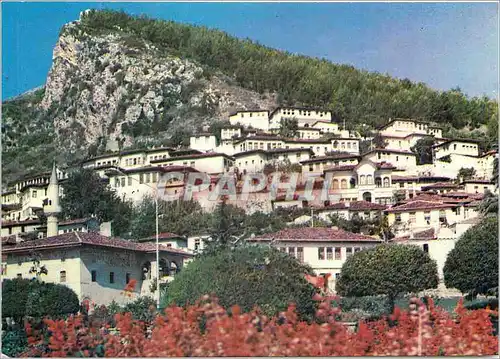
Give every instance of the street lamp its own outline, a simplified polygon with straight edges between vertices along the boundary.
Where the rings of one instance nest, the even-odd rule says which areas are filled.
[[[160,263],[159,262],[159,224],[158,201],[158,187],[154,187],[145,183],[141,183],[136,179],[134,177],[130,177],[133,180],[138,182],[151,188],[156,192],[154,197],[155,201],[155,211],[156,243],[156,287],[157,291],[156,296],[156,302],[157,310],[159,313],[160,307],[160,278],[159,273],[160,275],[159,267]],[[129,176],[120,169],[115,167],[110,171],[124,176],[129,178]]]

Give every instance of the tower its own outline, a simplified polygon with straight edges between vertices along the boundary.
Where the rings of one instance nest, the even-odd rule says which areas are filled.
[[[61,212],[61,208],[59,204],[59,187],[58,183],[56,167],[54,162],[49,184],[47,190],[47,198],[44,203],[43,211],[47,218],[47,237],[57,236],[58,232],[58,222],[57,215]]]

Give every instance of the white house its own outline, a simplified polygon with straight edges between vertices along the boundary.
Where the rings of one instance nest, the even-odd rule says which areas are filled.
[[[416,156],[413,152],[407,151],[387,149],[374,149],[370,151],[363,154],[363,158],[376,162],[386,161],[394,165],[396,169],[401,170],[406,174],[416,174],[416,170],[417,166],[416,161]]]
[[[279,128],[280,126],[281,120],[294,119],[298,120],[298,125],[301,126],[309,125],[309,127],[318,121],[326,121],[331,122],[331,113],[332,112],[318,109],[306,108],[284,107],[278,107],[269,114],[270,124],[270,129]]]
[[[240,125],[246,127],[250,127],[267,131],[270,129],[269,111],[265,110],[244,110],[233,113],[229,116],[229,120],[231,125]]]
[[[316,274],[323,275],[329,273],[332,275],[328,284],[330,288],[335,289],[335,282],[339,277],[341,268],[347,258],[353,254],[364,249],[370,248],[382,242],[379,239],[368,236],[344,231],[335,227],[329,228],[321,228],[307,227],[305,228],[288,228],[275,233],[267,234],[247,239],[250,243],[271,245],[288,254],[296,258],[300,261],[311,266]]]
[[[472,156],[479,156],[479,149],[477,141],[473,140],[459,139],[452,139],[437,145],[433,145],[434,157],[438,159],[451,154],[467,155]]]
[[[217,148],[217,141],[216,136],[210,133],[200,133],[194,135],[190,137],[190,148],[193,149],[204,152],[208,152],[213,151]]]
[[[59,283],[67,286],[74,290],[80,300],[88,298],[98,305],[107,305],[114,301],[120,304],[124,304],[134,299],[123,295],[123,290],[130,280],[136,280],[137,284],[134,291],[134,297],[144,295],[153,296],[155,292],[151,290],[156,270],[156,246],[151,243],[140,243],[103,236],[97,233],[89,232],[71,232],[55,236],[17,243],[8,242],[3,244],[2,253],[2,276],[7,279],[20,278],[33,278],[29,271],[33,264],[32,257],[33,250],[40,255],[41,259],[40,265],[44,265],[49,273],[41,278],[48,283]],[[160,245],[160,273],[162,282],[169,281],[174,274],[182,268],[186,260],[193,256],[186,251]]]
[[[152,161],[152,165],[165,167],[170,166],[188,166],[193,168],[200,172],[203,172],[211,174],[224,173],[230,171],[234,163],[234,158],[231,157],[225,154],[212,152],[207,152],[207,153],[184,155],[172,157],[166,159],[156,160]]]

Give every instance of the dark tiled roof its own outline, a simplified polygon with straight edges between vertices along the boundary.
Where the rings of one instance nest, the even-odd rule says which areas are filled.
[[[337,166],[334,166],[328,167],[324,169],[324,172],[337,171],[351,171],[355,169],[356,167],[356,165],[341,165]]]
[[[171,239],[184,239],[184,237],[180,235],[174,233],[166,232],[162,232],[164,233],[159,233],[158,239],[159,238],[160,240]],[[140,239],[139,241],[149,241],[154,240],[156,239],[156,235],[154,235],[152,236]]]
[[[489,180],[482,180],[479,179],[475,180],[466,180],[460,183],[463,184],[471,183],[474,184],[494,184]]]
[[[414,200],[408,203],[392,207],[386,211],[389,212],[399,212],[417,210],[426,210],[441,209],[452,208],[456,207],[456,204],[448,204],[441,202],[433,202],[418,200]]]
[[[154,163],[167,162],[176,160],[191,159],[203,158],[216,157],[222,156],[232,160],[232,158],[226,154],[220,153],[210,152],[206,152],[208,153],[200,153],[171,157],[163,159],[152,160],[149,162]]]
[[[375,203],[364,201],[353,201],[351,202],[340,202],[331,204],[327,206],[318,208],[318,210],[347,210],[357,211],[380,210],[386,210],[388,206]]]
[[[313,153],[313,151],[309,148],[287,148],[289,149],[283,148],[278,148],[274,149],[266,150],[266,153],[272,154],[275,153],[289,153],[302,152],[306,152]]]
[[[42,222],[38,219],[33,219],[35,220],[14,221],[2,221],[1,226],[3,227],[7,227],[18,226],[35,224],[39,224]]]
[[[30,241],[26,241],[12,245],[6,246],[2,249],[4,253],[21,252],[34,249],[39,250],[61,247],[68,247],[85,245],[96,246],[142,252],[154,252],[156,249],[156,245],[152,243],[139,243],[111,237],[106,237],[94,232],[71,232],[47,238],[38,239]],[[181,250],[171,248],[161,245],[160,251],[183,254],[187,256],[192,256],[188,253]]]
[[[458,188],[459,186],[453,183],[449,182],[438,182],[440,183],[435,183],[431,185],[425,186],[422,187],[422,190],[424,190],[436,188]]]
[[[302,161],[300,163],[304,164],[309,163],[321,162],[331,160],[352,159],[359,159],[360,156],[354,154],[344,153],[339,153],[337,154],[333,154],[325,156],[321,156]]]
[[[269,241],[273,239],[275,240],[298,241],[313,241],[328,242],[332,241],[339,242],[345,241],[364,242],[380,242],[381,240],[368,236],[349,232],[335,228],[320,228],[306,227],[304,228],[292,228],[284,229],[278,232],[259,236],[249,239],[249,241]]]
[[[75,219],[63,221],[60,221],[58,224],[62,226],[67,225],[80,224],[84,224],[93,219],[91,218],[81,218],[79,219]]]
[[[430,228],[419,232],[413,233],[413,236],[408,235],[397,237],[392,240],[395,242],[401,242],[411,240],[431,240],[436,239],[436,235],[435,230],[434,228]]]
[[[371,153],[383,152],[400,154],[407,155],[416,156],[416,154],[412,152],[408,151],[404,151],[389,149],[380,148],[376,148],[376,149],[371,150],[363,154],[362,156],[365,156]]]

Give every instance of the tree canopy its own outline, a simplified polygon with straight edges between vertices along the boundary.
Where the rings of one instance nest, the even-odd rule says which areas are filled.
[[[485,218],[481,223],[468,229],[457,242],[455,246],[448,255],[443,269],[445,284],[447,287],[459,289],[462,293],[467,293],[473,296],[480,294],[486,294],[489,290],[498,286],[498,216]]]
[[[178,274],[173,282],[169,285],[166,296],[162,302],[164,307],[171,304],[185,305],[187,302],[192,304],[204,295],[209,294],[215,294],[222,306],[228,309],[233,305],[238,304],[245,311],[249,311],[258,305],[266,315],[275,314],[286,309],[290,303],[297,303],[297,312],[305,318],[311,318],[316,306],[312,300],[315,290],[305,279],[305,273],[313,274],[311,268],[301,264],[294,258],[269,246],[243,246],[235,249],[225,249],[212,256],[204,256],[197,258]]]
[[[278,93],[284,104],[317,106],[331,109],[337,118],[345,119],[350,126],[361,122],[375,127],[384,124],[390,118],[417,118],[460,129],[470,125],[473,129],[491,123],[488,127],[491,133],[495,133],[495,125],[491,119],[498,117],[497,102],[484,96],[469,98],[457,88],[442,92],[433,90],[423,83],[415,83],[405,79],[401,80],[385,75],[355,69],[353,66],[335,64],[327,60],[297,55],[263,46],[248,39],[241,40],[226,33],[204,27],[181,24],[173,22],[130,16],[125,13],[107,10],[101,11],[92,10],[84,14],[78,26],[85,33],[95,34],[114,32],[126,32],[128,37],[135,37],[150,42],[166,52],[194,59],[206,67],[224,74],[233,77],[240,86],[262,93],[268,91]],[[79,30],[71,29],[77,36]]]
[[[79,170],[74,171],[69,174],[67,180],[62,184],[64,196],[62,196],[61,201],[62,213],[63,217],[70,219],[84,218],[92,216],[96,217],[101,222],[111,221],[113,231],[115,235],[121,235],[128,227],[131,211],[131,204],[127,202],[123,202],[111,188],[91,169],[80,168]]]
[[[393,307],[394,301],[399,295],[410,293],[417,293],[423,290],[437,287],[438,283],[437,265],[435,261],[430,258],[428,254],[418,247],[413,245],[387,244],[382,244],[373,248],[365,249],[350,256],[342,266],[340,277],[336,284],[336,291],[342,296],[364,296],[383,295],[387,296]]]
[[[433,154],[432,147],[435,143],[435,139],[432,137],[426,137],[418,140],[415,145],[410,150],[417,155],[416,160],[418,165],[428,164],[433,163]]]

